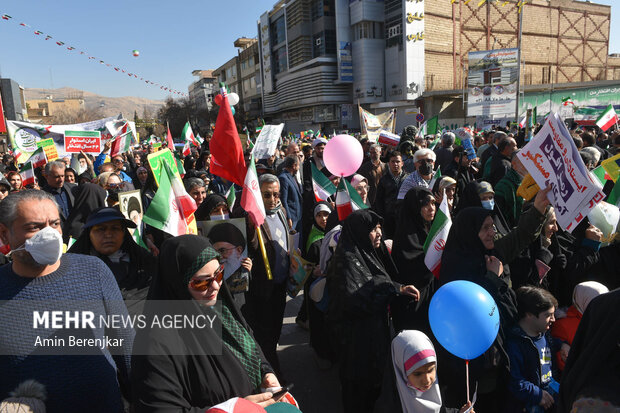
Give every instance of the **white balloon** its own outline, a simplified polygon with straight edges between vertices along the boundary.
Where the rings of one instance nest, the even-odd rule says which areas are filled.
[[[228,100],[230,105],[236,105],[239,101],[239,95],[233,92],[228,95]]]

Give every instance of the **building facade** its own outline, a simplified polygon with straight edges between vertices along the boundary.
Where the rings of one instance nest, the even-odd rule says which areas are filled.
[[[71,97],[55,98],[51,95],[47,95],[45,99],[30,99],[26,101],[28,117],[31,122],[46,124],[53,124],[55,121],[53,117],[64,113],[72,114],[84,109],[84,101],[83,96]]]
[[[243,109],[243,113],[245,117],[244,121],[255,119],[261,116],[262,99],[261,88],[260,64],[258,42],[257,38],[240,38],[235,41],[234,46],[238,48],[238,56],[240,80],[239,96],[240,100],[238,107]]]
[[[17,120],[19,121],[28,120],[26,103],[24,95],[24,88],[12,79],[6,78],[2,78],[0,81],[0,93],[2,101],[2,105],[6,119],[9,120]]]

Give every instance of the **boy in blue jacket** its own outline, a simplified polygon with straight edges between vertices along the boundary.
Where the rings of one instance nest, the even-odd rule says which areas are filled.
[[[505,412],[529,412],[534,413],[550,411],[554,403],[554,395],[558,394],[552,387],[556,384],[552,376],[552,340],[548,332],[555,319],[554,314],[558,304],[556,299],[547,291],[541,288],[529,286],[524,286],[516,290],[519,320],[510,332],[507,343],[507,351],[510,362],[510,372],[509,391]]]

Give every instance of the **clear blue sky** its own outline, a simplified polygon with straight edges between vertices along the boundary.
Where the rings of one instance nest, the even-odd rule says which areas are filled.
[[[156,0],[103,0],[62,0],[58,1],[40,0],[15,0],[0,3],[0,14],[8,14],[14,18],[8,22],[0,19],[0,72],[3,77],[11,77],[25,87],[51,88],[50,68],[55,88],[68,86],[111,97],[134,96],[163,100],[168,93],[125,75],[78,54],[77,50],[83,50],[105,61],[156,82],[187,93],[187,87],[194,79],[190,72],[195,69],[215,69],[237,53],[232,43],[239,37],[256,37],[256,20],[262,13],[272,8],[276,0],[187,0],[166,1]],[[609,53],[620,53],[620,0],[594,0],[598,3],[612,5],[612,25]],[[34,29],[54,37],[46,42],[43,36],[34,35]],[[131,53],[134,48],[140,51],[140,57],[134,58]],[[65,41],[64,47],[56,46],[55,40]],[[77,51],[69,52],[67,46],[75,46]],[[29,24],[29,28],[19,26],[20,21]]]

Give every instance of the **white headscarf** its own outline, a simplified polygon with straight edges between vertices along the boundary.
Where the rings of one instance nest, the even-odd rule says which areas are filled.
[[[573,295],[573,302],[576,308],[579,312],[583,314],[591,300],[599,295],[609,292],[608,288],[604,285],[600,283],[593,281],[587,281],[579,284],[574,288]]]
[[[442,407],[442,402],[437,378],[429,390],[424,392],[416,389],[409,385],[408,375],[420,367],[432,362],[436,362],[436,357],[434,347],[431,341],[424,333],[414,330],[404,330],[392,340],[392,356],[396,378],[397,387],[401,402],[403,413],[425,413],[427,412],[438,413]]]

